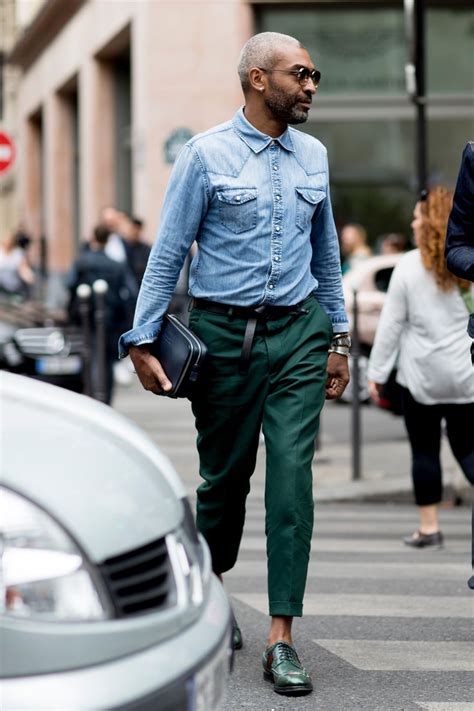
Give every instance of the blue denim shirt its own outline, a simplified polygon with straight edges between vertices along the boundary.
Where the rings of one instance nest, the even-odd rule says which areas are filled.
[[[318,140],[290,127],[279,138],[273,139],[248,123],[241,108],[232,120],[194,137],[184,146],[173,169],[165,195],[158,234],[151,253],[138,298],[133,329],[122,335],[119,345],[120,356],[124,356],[130,346],[152,342],[158,334],[184,260],[193,242],[197,241],[198,249],[190,268],[190,294],[194,297],[243,306],[297,304],[313,292],[331,319],[335,332],[348,331],[348,322],[344,307],[338,242],[329,195],[327,151]]]

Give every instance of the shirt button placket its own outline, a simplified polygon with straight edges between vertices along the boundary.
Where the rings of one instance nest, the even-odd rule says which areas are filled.
[[[272,195],[273,199],[273,216],[271,242],[271,271],[269,279],[267,283],[267,288],[271,293],[270,300],[275,301],[274,291],[279,278],[281,269],[280,264],[281,259],[282,233],[282,222],[283,208],[282,210],[280,167],[279,163],[280,155],[280,149],[277,142],[273,141],[270,146]]]

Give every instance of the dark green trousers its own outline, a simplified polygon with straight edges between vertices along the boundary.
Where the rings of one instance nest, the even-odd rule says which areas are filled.
[[[328,349],[332,333],[330,320],[314,297],[310,295],[304,304],[307,313],[298,316],[288,315],[258,324],[247,375],[239,374],[239,362],[246,324],[246,320],[193,308],[190,318],[190,326],[209,348],[208,369],[192,401],[198,434],[197,443],[200,460],[200,474],[203,480],[197,491],[197,526],[207,540],[211,552],[214,571],[219,574],[231,569],[236,562],[245,518],[245,503],[255,465],[261,427],[265,436],[266,454],[266,476],[265,491],[269,608],[269,615],[301,616],[313,525],[312,463],[320,413],[324,403]]]

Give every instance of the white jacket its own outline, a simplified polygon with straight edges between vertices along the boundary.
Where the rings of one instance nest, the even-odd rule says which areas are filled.
[[[422,404],[453,403],[474,403],[474,371],[470,358],[470,339],[467,333],[468,311],[457,286],[446,293],[437,286],[433,276],[422,264],[420,252],[417,248],[403,256],[397,265],[393,273],[370,357],[368,375],[369,379],[381,383],[386,382],[393,367],[397,365],[397,381],[409,390],[414,399]]]

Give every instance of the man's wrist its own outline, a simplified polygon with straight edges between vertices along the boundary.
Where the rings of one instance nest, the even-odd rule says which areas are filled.
[[[348,357],[350,355],[351,341],[350,335],[346,332],[347,333],[336,333],[333,337],[329,349],[329,353],[336,353],[340,355]]]

